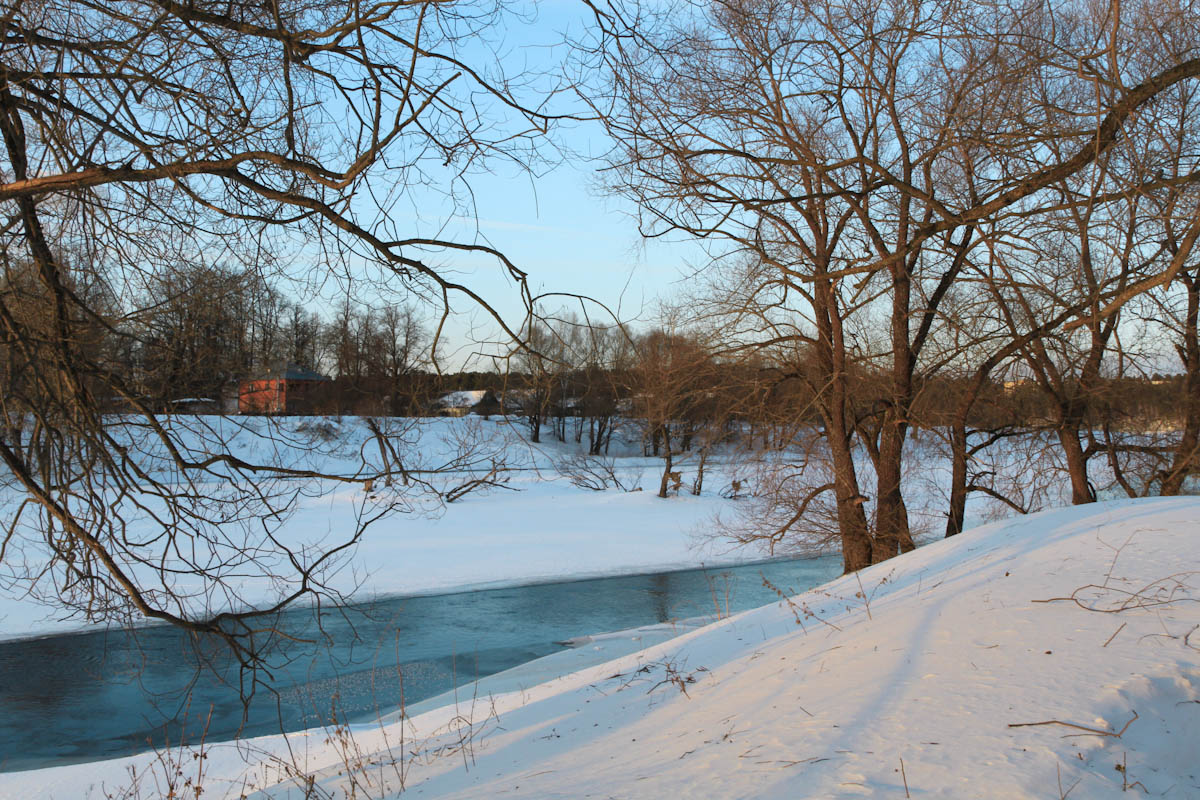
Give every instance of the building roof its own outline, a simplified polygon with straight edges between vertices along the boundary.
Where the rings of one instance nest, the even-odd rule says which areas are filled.
[[[328,377],[294,363],[288,363],[287,365],[274,367],[257,378],[258,380],[267,379],[282,379],[292,381],[330,381]]]

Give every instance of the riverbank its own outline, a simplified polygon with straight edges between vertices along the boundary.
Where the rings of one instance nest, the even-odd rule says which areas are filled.
[[[595,577],[742,564],[777,555],[805,557],[831,552],[831,542],[787,540],[773,552],[765,540],[740,544],[725,526],[765,525],[753,510],[762,462],[802,454],[715,452],[706,461],[701,495],[690,492],[700,477],[696,453],[676,454],[680,488],[665,499],[657,497],[663,460],[644,455],[640,428],[628,422],[619,426],[600,472],[611,469],[612,475],[580,474],[581,443],[546,440],[536,446],[525,439],[528,428],[517,419],[468,417],[459,419],[390,419],[384,423],[406,466],[429,486],[380,486],[288,478],[274,488],[293,501],[289,513],[263,520],[253,517],[214,525],[204,543],[243,568],[201,582],[186,564],[172,564],[172,547],[123,565],[148,588],[164,584],[154,565],[177,566],[166,585],[197,616],[231,608],[231,598],[244,605],[269,605],[296,590],[295,574],[282,548],[311,559],[318,552],[338,551],[318,577],[333,594],[359,602],[375,598]],[[379,472],[379,449],[366,422],[360,418],[175,416],[164,419],[198,459],[216,444],[248,461],[349,476]],[[93,629],[80,615],[66,616],[59,604],[43,536],[28,519],[18,526],[0,570],[0,641]],[[914,534],[937,539],[943,530],[948,467],[933,438],[912,437],[912,461],[922,466],[906,492]],[[144,508],[124,509],[125,535],[153,542],[162,535]],[[976,492],[968,505],[968,527],[1010,510]],[[13,515],[26,498],[17,488],[0,486],[0,510]],[[172,478],[168,460],[143,441],[147,464],[158,466],[161,481]],[[238,549],[254,542],[261,557],[245,564]],[[863,452],[859,475],[869,483],[871,461]],[[464,492],[461,488],[492,472],[492,480]],[[371,523],[352,546],[342,549],[368,519]],[[1014,457],[1009,469],[1028,472],[1028,465]],[[31,594],[32,576],[41,576]]]
[[[631,442],[615,441],[613,450],[622,454],[616,466],[626,486],[640,491],[592,491],[576,486],[556,469],[556,461],[578,450],[576,445],[550,442],[535,447],[519,439],[523,431],[501,420],[468,419],[413,420],[413,464],[431,466],[447,463],[467,442],[504,460],[505,470],[497,486],[483,486],[449,503],[439,503],[427,493],[414,493],[413,500],[369,525],[356,547],[326,573],[326,586],[361,603],[377,597],[439,593],[508,585],[741,564],[762,559],[768,554],[760,547],[742,547],[698,534],[711,528],[713,517],[736,502],[719,496],[730,479],[719,462],[710,468],[709,490],[697,497],[685,490],[664,500],[657,497],[656,459],[642,458]],[[361,442],[365,431],[357,420],[346,419],[329,442],[266,435],[262,418],[216,418],[221,438],[246,458],[260,457],[272,447],[283,465],[353,473],[373,451]],[[356,485],[302,491],[289,518],[281,524],[277,535],[310,549],[336,547],[362,520],[380,512],[400,488],[371,494]],[[91,628],[77,618],[63,618],[60,608],[24,593],[19,553],[9,552],[11,577],[0,574],[0,640],[50,635]],[[236,593],[248,601],[267,602],[282,591],[276,581],[243,579]],[[451,469],[438,477],[442,488],[460,485],[476,473]],[[302,417],[273,423],[308,431],[314,426]],[[37,541],[32,535],[23,546],[31,563],[36,563]],[[21,500],[18,493],[0,490],[0,501],[13,504]],[[182,575],[177,581],[182,591],[196,591]],[[130,523],[131,534],[139,530],[136,519]]]

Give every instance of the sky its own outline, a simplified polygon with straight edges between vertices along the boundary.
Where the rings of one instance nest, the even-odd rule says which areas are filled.
[[[393,210],[411,218],[390,220],[401,235],[428,236],[491,246],[527,273],[532,295],[560,292],[592,297],[625,323],[647,324],[658,299],[672,296],[691,267],[706,260],[700,245],[682,239],[646,241],[639,233],[632,203],[602,191],[597,175],[609,142],[598,123],[576,122],[556,126],[545,143],[549,164],[528,171],[499,159],[474,172],[455,188],[458,204],[447,201],[445,185],[408,189]],[[506,17],[485,36],[468,44],[461,57],[473,65],[499,61],[508,75],[527,74],[543,86],[558,80],[570,54],[564,42],[583,35],[586,6],[573,0],[550,0],[532,6],[527,14]],[[491,257],[454,253],[436,257],[429,264],[485,297],[515,330],[526,316],[518,289]],[[479,353],[504,349],[497,324],[464,300],[447,326],[438,354],[442,369],[490,368],[492,361]],[[344,284],[326,286],[310,307],[331,316],[347,289]],[[584,106],[571,91],[561,92],[555,111],[580,111]],[[568,304],[580,314],[578,300],[553,298],[541,305],[549,314]],[[351,288],[352,298],[367,305],[385,301],[367,289]],[[587,315],[608,316],[600,306],[591,305]]]
[[[551,140],[565,155],[555,168],[535,174],[499,163],[494,173],[470,178],[476,213],[459,213],[451,217],[445,233],[473,238],[498,249],[528,274],[529,289],[534,296],[558,292],[584,295],[601,303],[623,323],[648,324],[657,301],[674,295],[692,266],[705,262],[704,252],[698,244],[677,237],[673,240],[645,240],[639,233],[633,203],[604,191],[598,176],[610,143],[599,123],[562,123],[551,132]],[[534,15],[510,20],[496,46],[508,68],[554,76],[570,56],[564,42],[584,36],[587,6],[573,0],[550,0],[536,4]],[[520,321],[525,312],[511,283],[499,278],[494,264],[484,259],[462,258],[453,265],[469,271],[471,288],[481,288],[507,319]],[[478,341],[492,339],[492,327],[478,315],[467,315],[451,325],[450,361],[469,361]],[[549,314],[566,304],[582,315],[578,300],[547,298],[542,309]],[[560,108],[576,111],[583,107],[568,91],[562,95]],[[586,313],[605,317],[605,310],[592,305]]]
[[[698,245],[679,240],[666,242],[644,240],[639,233],[630,203],[601,193],[596,184],[594,163],[568,162],[541,176],[498,173],[472,179],[478,216],[453,215],[445,231],[450,236],[479,241],[498,249],[526,273],[532,295],[559,292],[585,295],[603,304],[624,322],[645,322],[652,316],[655,299],[672,295],[692,264],[704,257]],[[523,310],[512,283],[501,276],[490,258],[456,258],[452,267],[463,270],[471,286],[494,298],[505,318],[520,320]],[[457,322],[454,333],[466,347],[474,339],[489,338],[488,325],[477,315],[469,315]],[[546,298],[543,308],[549,313],[564,305],[579,311],[579,303],[569,298]],[[591,306],[589,313],[606,314],[597,306]]]

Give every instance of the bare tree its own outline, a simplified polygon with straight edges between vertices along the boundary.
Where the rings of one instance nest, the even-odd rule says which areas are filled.
[[[724,413],[726,396],[722,384],[719,365],[714,361],[710,348],[692,332],[669,328],[651,330],[636,340],[636,359],[630,371],[630,392],[634,416],[642,422],[644,443],[654,455],[663,459],[658,496],[665,498],[671,490],[678,492],[683,486],[677,462],[680,457],[695,452],[698,457],[695,494],[702,488],[704,464],[712,447],[719,443],[729,415]]]
[[[541,443],[542,429],[552,412],[556,396],[560,395],[561,376],[569,367],[566,361],[567,351],[559,331],[544,317],[531,314],[523,332],[524,346],[516,348],[510,363],[510,373],[516,396],[520,398],[520,407],[528,425],[530,442]],[[511,373],[515,366],[516,374]]]
[[[1183,370],[1181,428],[1179,439],[1168,464],[1160,469],[1161,484],[1158,489],[1162,495],[1176,495],[1181,493],[1187,479],[1200,473],[1200,263],[1194,263],[1189,269],[1180,271],[1178,281],[1184,290],[1182,314],[1169,318],[1176,324],[1176,348]]]
[[[328,354],[329,369],[336,378],[329,402],[340,411],[363,414],[397,414],[410,413],[420,406],[418,373],[430,364],[429,347],[431,339],[428,328],[415,306],[405,302],[388,304],[378,300],[371,303],[356,303],[346,296],[334,318],[326,324],[317,324],[319,338]]]
[[[830,4],[731,0],[659,13],[647,6],[614,2],[596,8],[601,34],[590,51],[610,79],[589,96],[618,143],[611,156],[613,188],[638,202],[646,235],[682,233],[708,240],[714,260],[735,259],[744,268],[725,308],[732,346],[802,344],[828,449],[829,479],[817,483],[834,496],[846,570],[885,560],[913,546],[902,487],[904,448],[919,387],[937,363],[924,350],[938,336],[939,306],[965,270],[983,224],[1053,203],[1056,187],[1118,145],[1139,108],[1200,72],[1194,44],[1194,20],[1185,10],[1152,19],[1150,7],[1069,5],[1012,7],[959,2]],[[851,388],[855,371],[876,376],[872,407],[860,408]],[[1106,293],[1092,312],[1097,319],[1121,299],[1150,287],[1137,281]],[[862,491],[856,457],[862,448],[876,472],[874,498]],[[1146,47],[1146,35],[1161,41],[1169,29],[1172,47]]]
[[[501,254],[476,242],[439,239],[401,228],[410,215],[388,213],[414,191],[440,191],[453,200],[472,170],[493,155],[527,162],[548,123],[542,94],[526,108],[511,87],[524,85],[481,47],[506,11],[486,2],[281,2],[138,0],[13,0],[0,15],[0,137],[3,143],[0,248],[7,269],[23,264],[46,313],[33,318],[22,312],[23,293],[0,290],[0,334],[14,379],[6,384],[0,450],[5,488],[23,499],[7,505],[0,552],[11,580],[87,619],[151,618],[224,640],[252,667],[274,635],[274,614],[296,598],[323,596],[327,578],[376,514],[367,512],[342,539],[319,547],[290,542],[280,528],[300,494],[372,479],[378,464],[327,475],[281,458],[244,459],[216,428],[163,419],[123,368],[90,346],[97,338],[127,335],[120,322],[149,312],[136,288],[154,283],[164,264],[216,263],[297,280],[359,279],[370,266],[399,292],[437,301],[443,314],[465,299],[507,326],[478,293],[432,265],[443,254],[470,251],[492,258],[522,287],[525,275]],[[399,482],[379,509],[404,507],[414,482]],[[255,581],[275,591],[265,604],[242,589]],[[80,289],[85,284],[103,285],[113,304]],[[203,283],[178,287],[182,300],[205,287]],[[315,276],[295,270],[294,263],[314,264]],[[116,401],[127,413],[105,414]]]
[[[584,324],[581,328],[583,352],[576,383],[579,391],[580,426],[587,422],[588,455],[597,456],[608,453],[624,397],[625,377],[634,357],[631,336],[619,325]]]
[[[280,334],[282,361],[304,365],[310,365],[315,369],[327,359],[323,333],[323,324],[319,314],[314,311],[307,310],[297,302],[285,303],[281,313],[282,322]]]
[[[1156,134],[1146,147],[1141,166],[1144,173],[1164,180],[1166,185],[1146,191],[1147,223],[1152,228],[1153,258],[1167,263],[1176,280],[1147,295],[1147,314],[1156,325],[1165,329],[1183,372],[1174,422],[1178,430],[1178,437],[1152,452],[1153,473],[1148,480],[1163,496],[1181,494],[1186,480],[1200,472],[1200,246],[1200,191],[1186,178],[1196,169],[1194,144],[1197,135],[1196,94],[1181,87],[1170,93],[1159,106],[1151,127]],[[1135,454],[1145,457],[1145,450],[1134,446]],[[1151,421],[1160,425],[1161,417]]]
[[[168,267],[145,277],[151,283],[135,301],[135,311],[122,328],[135,342],[137,361],[125,375],[134,391],[157,409],[167,409],[170,399],[185,397],[219,398],[226,383],[247,377],[256,368],[274,361],[281,349],[280,298],[256,271],[239,271],[194,264]]]

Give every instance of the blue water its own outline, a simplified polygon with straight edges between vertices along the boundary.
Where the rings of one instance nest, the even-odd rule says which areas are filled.
[[[318,640],[316,644],[294,644],[276,654],[267,689],[260,688],[246,705],[242,703],[237,669],[221,646],[164,626],[80,633],[0,644],[0,772],[129,755],[185,739],[216,741],[296,730],[337,720],[363,720],[564,649],[565,639],[692,617],[744,610],[779,600],[764,578],[783,591],[801,591],[834,578],[841,572],[841,557],[813,559],[540,584],[435,595],[393,598],[341,609],[288,611],[281,622],[284,630]]]

